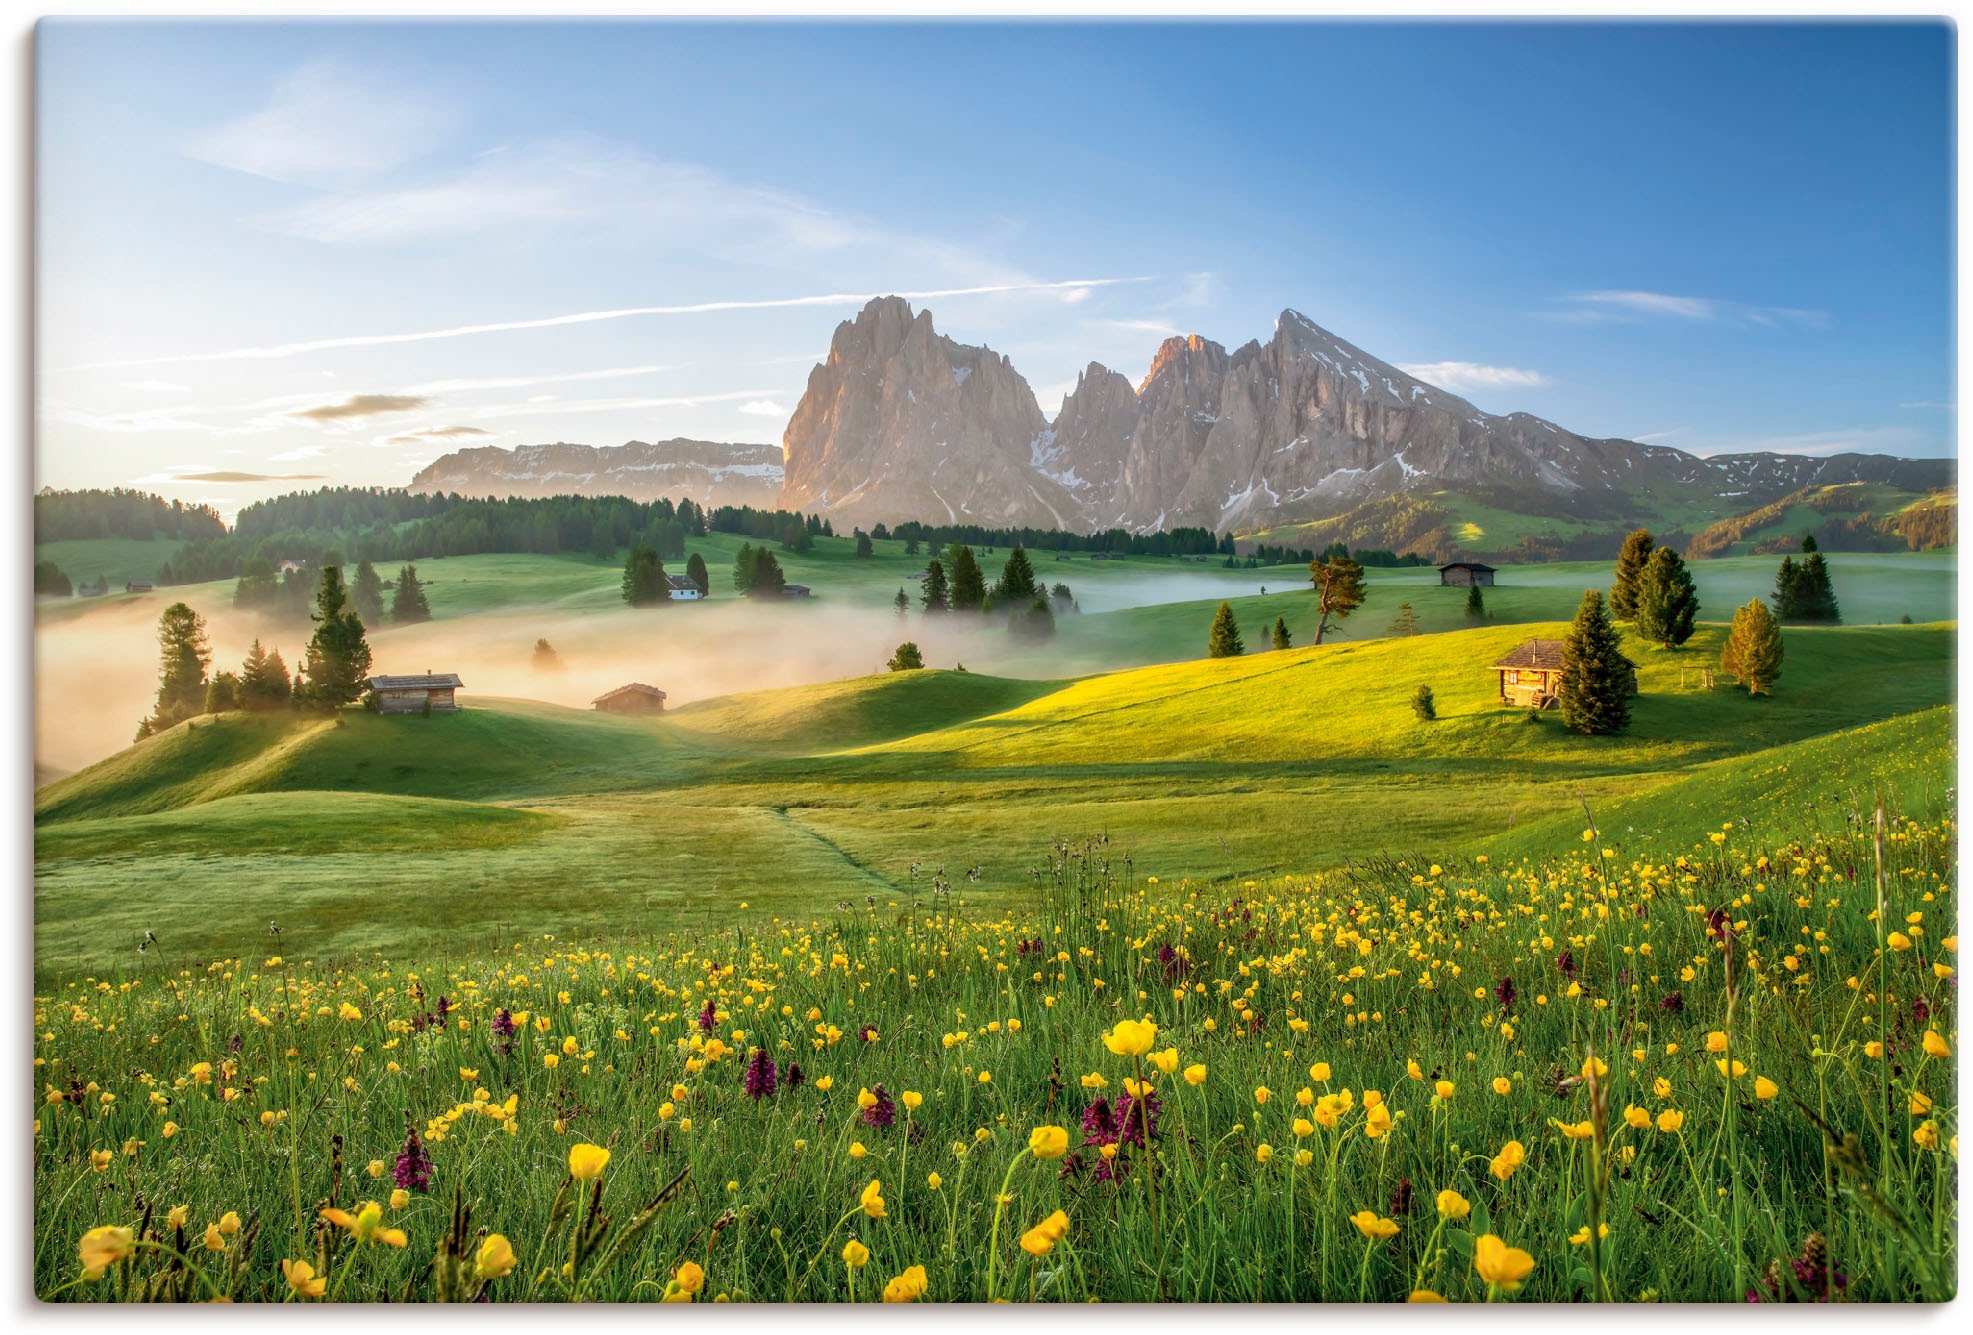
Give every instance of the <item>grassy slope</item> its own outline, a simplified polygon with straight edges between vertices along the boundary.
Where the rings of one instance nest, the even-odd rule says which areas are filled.
[[[808,686],[742,693],[693,704],[666,713],[663,726],[667,733],[705,741],[820,753],[869,745],[944,728],[962,720],[1000,713],[1056,690],[1058,682],[1007,679],[969,672],[929,670],[856,678]]]

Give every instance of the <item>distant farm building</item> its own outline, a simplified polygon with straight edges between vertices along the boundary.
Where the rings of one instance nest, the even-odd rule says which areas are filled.
[[[456,674],[428,674],[400,675],[380,675],[369,678],[367,683],[373,693],[379,714],[392,714],[455,711],[459,708],[454,692],[464,685]]]
[[[1461,587],[1474,585],[1491,586],[1495,583],[1495,568],[1489,565],[1473,562],[1454,562],[1439,567],[1441,586],[1454,586]]]
[[[666,576],[669,589],[669,597],[673,600],[700,600],[704,595],[704,590],[689,576],[672,574]]]
[[[784,585],[782,592],[784,597],[797,598],[809,598],[812,594],[809,586],[799,584],[789,583]]]
[[[663,712],[667,692],[644,683],[632,683],[606,693],[592,701],[592,708],[598,711],[622,715],[645,715]]]
[[[1535,638],[1524,643],[1496,662],[1492,667],[1499,675],[1499,699],[1507,704],[1545,709],[1559,706],[1562,694],[1563,660],[1564,643],[1560,640]]]
[[[126,583],[126,593],[146,593],[154,591],[154,582],[147,580],[131,580]]]
[[[294,559],[285,559],[278,562],[275,572],[284,575],[291,572],[299,573],[305,571],[308,563],[304,560]]]

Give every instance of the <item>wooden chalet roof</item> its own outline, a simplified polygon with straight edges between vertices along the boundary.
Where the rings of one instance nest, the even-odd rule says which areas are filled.
[[[1466,561],[1458,561],[1444,564],[1437,567],[1441,572],[1452,569],[1467,569],[1479,571],[1494,572],[1496,568],[1485,563]]]
[[[381,675],[370,677],[366,683],[374,690],[405,690],[459,688],[464,684],[455,673],[427,674]]]
[[[633,682],[596,697],[591,704],[596,705],[631,694],[639,694],[656,698],[660,700],[667,698],[667,693],[660,689],[643,683]]]
[[[1535,638],[1524,643],[1496,662],[1493,666],[1496,670],[1519,669],[1562,670],[1563,665],[1563,640]]]
[[[673,589],[699,589],[698,583],[688,575],[674,574],[668,574],[666,578],[669,587]]]

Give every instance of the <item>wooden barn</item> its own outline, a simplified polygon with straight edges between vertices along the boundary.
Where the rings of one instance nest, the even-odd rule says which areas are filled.
[[[436,674],[428,672],[423,674],[401,675],[380,675],[369,678],[367,683],[374,696],[378,712],[384,714],[424,713],[428,708],[433,712],[458,710],[455,691],[464,685],[456,674]]]
[[[667,692],[644,683],[629,683],[592,700],[593,710],[622,715],[645,715],[663,712]]]
[[[147,580],[131,580],[126,583],[126,593],[146,593],[154,591],[154,582]]]
[[[1492,667],[1499,675],[1499,697],[1504,703],[1548,709],[1559,703],[1563,660],[1563,641],[1537,638],[1527,641],[1496,662]]]
[[[705,592],[694,579],[687,575],[668,574],[666,578],[668,587],[668,597],[672,600],[689,601],[703,599]]]
[[[1475,562],[1453,562],[1439,567],[1441,586],[1462,587],[1474,585],[1491,586],[1495,583],[1495,567]]]

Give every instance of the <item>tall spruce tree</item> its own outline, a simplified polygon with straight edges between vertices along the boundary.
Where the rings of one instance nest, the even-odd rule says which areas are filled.
[[[1585,593],[1564,644],[1560,694],[1564,722],[1571,730],[1590,735],[1612,735],[1627,727],[1630,717],[1630,702],[1636,690],[1634,669],[1621,652],[1621,639],[1600,592],[1591,589]]]
[[[1313,644],[1321,644],[1332,619],[1341,622],[1362,605],[1366,596],[1363,567],[1347,555],[1338,553],[1310,565],[1311,579],[1318,597],[1319,619]]]
[[[1278,616],[1275,621],[1271,636],[1273,648],[1278,651],[1292,647],[1292,639],[1284,618]]]
[[[982,609],[986,600],[987,590],[983,571],[971,549],[963,544],[955,543],[952,548],[950,577],[950,607],[957,612],[976,612]]]
[[[1693,580],[1679,554],[1667,545],[1654,551],[1636,585],[1633,617],[1636,633],[1643,639],[1669,650],[1682,646],[1692,635],[1699,605]]]
[[[1800,570],[1797,616],[1800,620],[1833,624],[1841,621],[1840,613],[1826,561],[1812,535],[1805,535],[1802,545],[1805,557]]]
[[[1801,567],[1797,565],[1792,555],[1785,555],[1776,575],[1775,590],[1771,598],[1774,614],[1783,621],[1798,620],[1801,601]]]
[[[140,738],[165,730],[204,711],[207,691],[207,670],[212,660],[205,620],[188,605],[180,601],[164,609],[157,626],[160,655],[159,687],[152,716],[142,722],[138,734]]]
[[[667,606],[670,601],[668,580],[660,557],[656,549],[640,541],[632,548],[625,565],[621,581],[622,596],[629,605],[637,608]]]
[[[1238,626],[1229,602],[1223,600],[1219,605],[1211,626],[1208,651],[1209,657],[1218,658],[1244,655],[1244,645],[1240,635]]]
[[[873,556],[874,548],[871,536],[859,530],[855,530],[855,555],[860,558],[868,558]]]
[[[910,599],[903,588],[899,585],[893,604],[896,615],[901,619],[907,618],[910,610]]]
[[[431,621],[432,614],[422,585],[417,575],[415,565],[407,564],[401,568],[393,593],[390,619],[397,624],[413,624]]]
[[[1757,598],[1736,610],[1727,640],[1722,649],[1720,667],[1753,695],[1768,694],[1781,672],[1784,649],[1779,623],[1762,600]]]
[[[285,665],[278,651],[267,651],[256,637],[244,662],[240,676],[239,695],[241,707],[250,711],[274,709],[286,706],[291,699],[291,685]]]
[[[301,670],[303,684],[297,695],[307,704],[331,711],[357,700],[364,691],[372,660],[362,621],[349,604],[347,591],[338,566],[323,566],[312,618],[317,625],[306,649]]]
[[[1639,582],[1654,550],[1654,538],[1648,530],[1641,528],[1630,533],[1622,545],[1616,563],[1615,577],[1609,598],[1610,613],[1617,621],[1630,621],[1636,616]]]
[[[222,670],[213,675],[207,686],[204,704],[204,713],[211,714],[234,711],[241,708],[239,692],[239,678],[231,671]]]
[[[1009,554],[993,593],[996,602],[1020,609],[1032,601],[1038,590],[1035,572],[1029,557],[1020,545],[1016,545]]]
[[[381,580],[370,560],[360,560],[351,587],[351,599],[354,609],[367,628],[380,627],[385,618]]]
[[[736,553],[732,579],[733,587],[738,594],[745,596],[750,593],[756,573],[755,550],[749,542],[743,542]]]
[[[754,550],[754,573],[746,595],[751,598],[764,599],[780,598],[784,593],[786,582],[784,573],[771,549],[763,546]]]
[[[698,587],[702,598],[710,595],[710,585],[708,569],[703,556],[697,552],[693,552],[687,560],[686,574]]]
[[[941,614],[950,610],[950,596],[944,564],[935,557],[928,562],[927,570],[921,581],[921,599],[924,612],[928,614]]]
[[[1037,590],[1024,608],[1017,605],[1011,616],[1009,626],[1011,633],[1024,638],[1043,639],[1053,636],[1056,630],[1055,617],[1046,592]]]
[[[1487,614],[1481,584],[1472,583],[1467,586],[1467,593],[1464,605],[1464,617],[1469,624],[1477,625],[1484,622]]]

